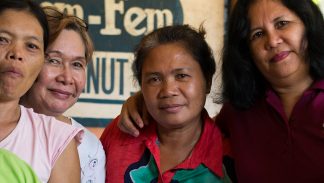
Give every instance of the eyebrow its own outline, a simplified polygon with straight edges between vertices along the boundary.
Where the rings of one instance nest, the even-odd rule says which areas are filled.
[[[189,67],[183,67],[181,68],[177,68],[171,71],[173,72],[177,72],[187,70],[189,71],[193,69]]]
[[[286,16],[284,15],[277,17],[270,22],[274,23],[283,18],[284,17]],[[256,30],[261,28],[259,27],[255,27],[257,28],[250,29],[250,33],[255,31]]]
[[[43,41],[44,43],[43,38],[40,38],[36,36],[28,36],[28,35],[23,39],[27,40],[25,39],[30,40],[31,39],[36,41],[40,43],[43,43]],[[15,34],[12,33],[6,30],[0,29],[0,33],[8,34],[9,35],[15,37]]]
[[[35,36],[28,36],[27,39],[32,39],[37,41],[41,43],[44,43],[44,41],[41,37],[41,39]]]
[[[187,71],[185,70],[190,71],[193,69],[188,67],[184,67],[182,68],[177,68],[172,70],[171,73],[176,73],[182,71]],[[145,72],[145,76],[154,75],[160,75],[160,72],[151,71],[153,72],[151,72],[150,70],[149,72]]]

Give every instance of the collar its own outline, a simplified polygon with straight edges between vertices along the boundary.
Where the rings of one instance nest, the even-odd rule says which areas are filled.
[[[316,81],[314,81],[314,82],[309,89],[310,90],[324,90],[324,79]]]
[[[285,121],[287,124],[289,120],[288,118],[287,118],[284,110],[282,104],[282,102],[277,94],[271,86],[269,86],[266,92],[266,102],[272,106],[282,117]],[[305,96],[310,95],[319,90],[324,90],[324,79],[321,80],[315,81],[311,84],[311,85],[307,90],[303,92],[302,96]]]
[[[324,90],[324,79],[319,80],[315,81],[311,84],[311,85],[305,92],[305,94],[309,92],[311,92],[315,90]],[[266,96],[269,97],[270,97],[275,94],[275,91],[270,87],[272,86],[268,86],[268,88],[266,92]]]
[[[200,138],[194,148],[190,156],[183,162],[178,165],[173,169],[193,169],[197,168],[200,164],[204,164],[208,168],[215,174],[220,177],[223,177],[222,156],[222,147],[221,134],[215,122],[209,117],[208,113],[205,109],[202,111],[203,127],[202,132]],[[152,144],[156,144],[158,138],[156,131],[157,127],[156,122],[151,121],[150,123],[141,130],[140,135],[136,138],[132,138],[127,141],[124,141],[123,145],[137,143]]]
[[[177,166],[176,169],[193,169],[197,168],[201,164],[203,164],[211,170],[215,174],[220,177],[223,177],[222,160],[222,144],[221,135],[220,131],[213,120],[209,117],[208,112],[204,109],[202,112],[203,126],[203,130],[201,136],[199,140],[195,146],[190,156],[182,163]]]

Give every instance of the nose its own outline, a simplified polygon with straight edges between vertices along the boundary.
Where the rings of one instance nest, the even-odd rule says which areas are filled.
[[[278,47],[283,41],[280,35],[280,33],[279,33],[275,30],[271,30],[273,31],[268,31],[267,35],[267,39],[266,48],[268,49],[272,49]]]
[[[161,88],[159,93],[159,97],[162,98],[167,98],[175,96],[179,95],[178,94],[178,87],[176,81],[168,80],[164,80],[161,85]]]
[[[7,59],[9,60],[16,61],[14,60],[22,61],[23,59],[23,54],[21,48],[20,49],[18,45],[13,45],[15,46],[12,46],[9,50],[7,54]]]
[[[58,76],[57,78],[58,82],[60,82],[65,85],[69,85],[73,84],[73,74],[70,68],[66,66],[63,66],[61,72]]]

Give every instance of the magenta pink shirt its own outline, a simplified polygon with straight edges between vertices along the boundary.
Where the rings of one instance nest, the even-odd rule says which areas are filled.
[[[309,182],[315,183],[324,182],[324,80],[314,83],[302,96],[295,106],[292,112],[289,121],[285,115],[283,107],[279,98],[273,90],[268,91],[265,98],[257,101],[255,105],[249,109],[244,111],[237,110],[228,104],[224,105],[216,119],[222,130],[230,139],[232,153],[235,160],[235,164],[238,181],[241,183],[285,183],[290,182],[294,183]]]

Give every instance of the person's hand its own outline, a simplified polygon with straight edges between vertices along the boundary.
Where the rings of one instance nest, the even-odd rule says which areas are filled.
[[[120,130],[136,137],[139,135],[139,129],[144,127],[144,125],[148,124],[148,121],[150,117],[148,113],[144,102],[143,97],[141,92],[137,92],[137,93],[127,99],[123,105],[118,123],[118,128],[119,126]]]

